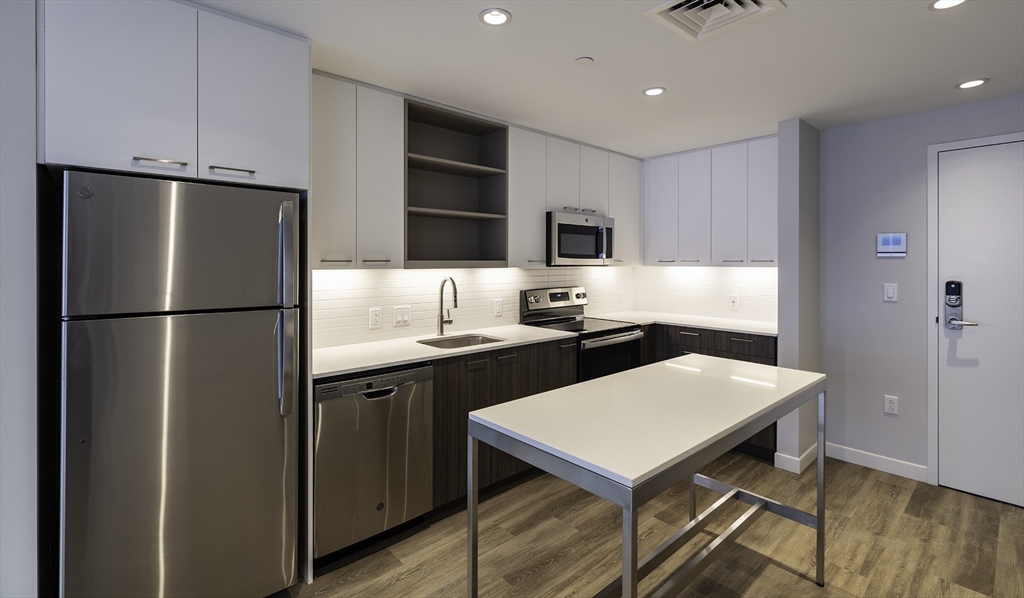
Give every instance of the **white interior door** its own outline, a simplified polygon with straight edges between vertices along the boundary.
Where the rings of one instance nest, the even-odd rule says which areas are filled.
[[[962,319],[979,324],[952,331],[945,326],[945,290],[940,290],[938,338],[938,484],[1003,501],[1024,506],[1024,141],[1001,144],[939,152],[938,157],[938,283],[944,287],[949,280],[962,281]]]

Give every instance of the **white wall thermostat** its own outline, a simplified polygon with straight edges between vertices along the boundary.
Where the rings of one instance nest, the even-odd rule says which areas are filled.
[[[906,257],[907,253],[906,245],[907,233],[878,233],[876,240],[876,257],[888,258],[895,257]]]

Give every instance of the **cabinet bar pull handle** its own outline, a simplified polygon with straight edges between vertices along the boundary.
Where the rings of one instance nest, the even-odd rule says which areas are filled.
[[[658,263],[674,263],[677,261],[675,260],[658,260]]]
[[[682,335],[693,336],[700,336],[700,334],[698,333],[689,332],[685,331],[681,331],[678,333]]]
[[[693,263],[698,263],[701,261],[698,259],[681,259],[680,262]]]
[[[597,213],[597,210],[591,209],[582,209],[579,211],[584,212]]]
[[[252,175],[256,175],[256,170],[247,169],[230,167],[220,166],[214,165],[210,165],[209,168],[211,170],[224,170],[244,173]]]
[[[497,356],[496,359],[501,360],[505,359],[509,359],[517,357],[517,354],[511,354],[509,355],[501,356]]]
[[[210,170],[229,170],[232,172],[243,172],[247,174],[256,174],[256,170],[250,170],[247,168],[232,168],[229,166],[215,166],[211,164],[210,166]]]
[[[543,263],[547,260],[528,260],[528,263]]]
[[[755,341],[751,339],[747,339],[731,338],[730,340],[737,342],[753,343]]]
[[[774,263],[774,260],[770,259],[754,259],[750,260],[753,263]]]
[[[352,263],[353,260],[349,259],[323,259],[322,258],[321,263]]]
[[[723,260],[724,263],[742,263],[745,261],[743,260]]]
[[[617,263],[621,263],[625,261],[621,259],[614,259],[613,261]]]
[[[185,161],[178,161],[166,159],[161,159],[137,156],[133,156],[133,161],[140,161],[155,162],[163,164],[175,165],[182,166],[187,166],[189,162]]]
[[[580,209],[575,207],[569,206],[563,206],[563,209],[567,210],[578,211],[576,212],[580,211]]]
[[[472,365],[489,362],[488,361],[487,359],[481,359],[483,360],[478,360],[466,362],[466,366]]]
[[[365,259],[361,260],[364,263],[389,263],[392,261],[389,259]]]
[[[573,344],[559,345],[560,348],[576,348],[577,345],[574,342]]]

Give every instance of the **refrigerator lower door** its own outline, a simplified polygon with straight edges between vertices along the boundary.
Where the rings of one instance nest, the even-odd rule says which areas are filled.
[[[282,331],[288,310],[258,311],[65,322],[64,329],[63,376],[63,478],[61,536],[62,593],[67,596],[266,596],[296,582],[297,516],[297,408],[283,418],[281,392],[296,392],[290,340],[295,330]]]
[[[64,316],[93,316],[297,305],[298,194],[67,170],[64,176]]]

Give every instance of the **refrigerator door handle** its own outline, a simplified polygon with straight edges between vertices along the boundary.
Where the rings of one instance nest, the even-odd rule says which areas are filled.
[[[278,249],[279,263],[279,304],[288,307],[298,304],[296,293],[297,283],[297,239],[294,201],[289,200],[280,202],[279,215],[279,245]]]
[[[298,361],[298,349],[296,339],[296,315],[294,309],[285,309],[279,311],[278,322],[276,327],[277,345],[277,361],[276,365],[277,375],[277,390],[280,414],[283,418],[289,416],[292,412],[294,400],[298,390],[298,382],[296,374],[296,368]]]

